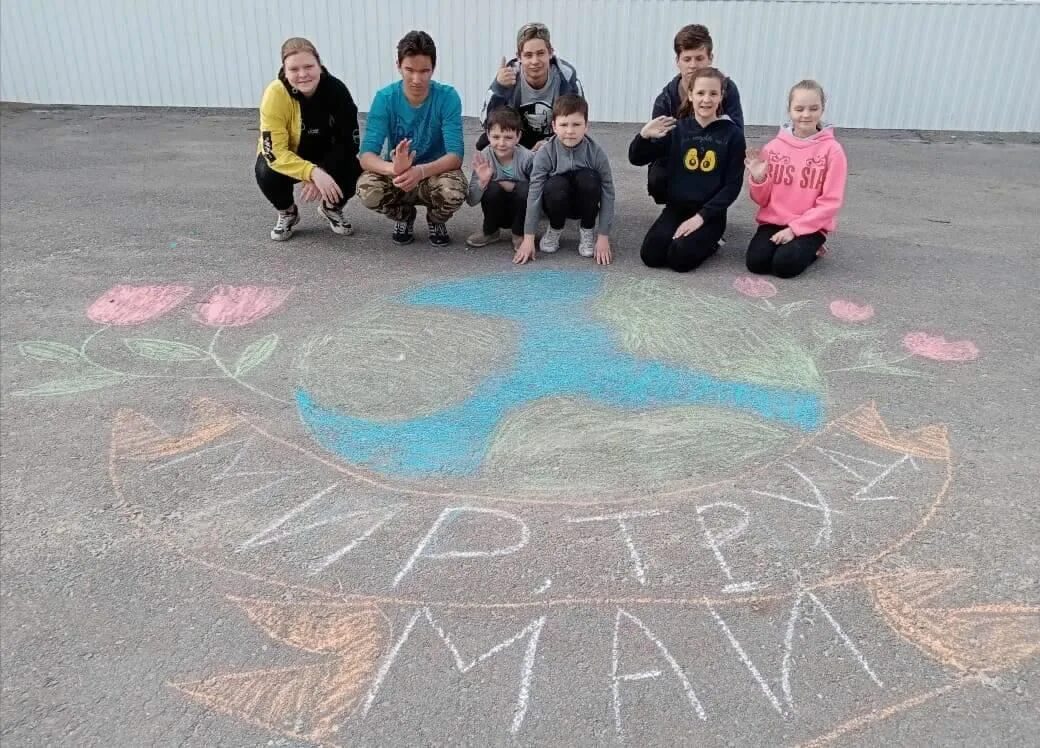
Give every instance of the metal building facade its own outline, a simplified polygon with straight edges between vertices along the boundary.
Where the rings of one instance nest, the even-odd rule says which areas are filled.
[[[277,72],[279,44],[288,36],[305,36],[314,41],[329,69],[349,85],[363,112],[377,88],[396,78],[394,48],[398,38],[413,27],[429,31],[439,45],[436,78],[459,88],[467,115],[478,114],[485,91],[502,56],[513,54],[516,29],[529,20],[549,24],[557,53],[575,65],[585,86],[593,121],[641,121],[648,117],[654,96],[674,73],[673,33],[684,24],[697,22],[709,26],[716,44],[715,63],[739,84],[748,124],[776,124],[784,115],[786,90],[805,76],[819,79],[829,93],[828,119],[844,127],[1040,132],[1040,0],[705,0],[540,0],[499,3],[482,0],[317,0],[292,4],[280,0],[4,0],[0,5],[0,99],[45,105],[74,104],[256,108],[261,91]]]

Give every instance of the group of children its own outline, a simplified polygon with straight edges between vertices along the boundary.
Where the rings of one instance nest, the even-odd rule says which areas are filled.
[[[611,263],[610,231],[614,216],[615,191],[608,156],[588,133],[588,107],[574,68],[554,55],[547,27],[527,23],[517,35],[518,58],[501,65],[490,88],[481,118],[484,127],[468,183],[462,175],[461,101],[452,87],[430,81],[437,55],[427,34],[413,31],[398,45],[398,64],[403,80],[377,92],[368,120],[364,142],[353,132],[362,174],[327,180],[342,187],[338,192],[322,189],[321,180],[343,167],[339,158],[311,179],[301,178],[305,199],[321,197],[319,211],[335,230],[350,226],[342,217],[342,206],[354,185],[364,204],[395,219],[394,242],[412,242],[416,205],[426,205],[431,244],[447,244],[446,222],[464,201],[483,210],[482,227],[465,241],[472,248],[499,242],[505,229],[511,234],[515,263],[523,264],[535,259],[537,226],[544,216],[549,224],[536,249],[544,253],[556,253],[567,218],[579,221],[578,253],[601,264]],[[735,84],[713,66],[713,43],[706,27],[693,24],[680,30],[673,41],[678,73],[655,100],[652,117],[631,140],[628,156],[631,164],[648,167],[648,193],[664,208],[643,239],[640,254],[645,265],[690,272],[717,251],[726,228],[727,211],[742,190],[746,169],[750,197],[758,206],[758,228],[747,249],[748,270],[786,278],[798,275],[821,255],[843,201],[847,167],[844,151],[822,119],[826,103],[823,89],[814,81],[800,81],[788,93],[789,122],[762,150],[746,149],[739,93]],[[271,238],[288,238],[299,212],[287,211],[264,189],[281,214]],[[277,166],[265,148],[264,105],[256,176],[264,190],[263,169]],[[288,84],[289,94],[313,110],[315,96]],[[283,84],[293,62],[283,51]],[[404,43],[413,35],[419,35],[419,45]],[[310,132],[312,121],[299,131]]]

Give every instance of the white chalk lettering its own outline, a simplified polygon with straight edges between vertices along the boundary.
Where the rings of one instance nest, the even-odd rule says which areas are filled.
[[[736,582],[730,566],[721,550],[724,545],[738,537],[748,528],[750,517],[747,509],[737,504],[729,502],[716,502],[711,504],[697,506],[697,520],[705,537],[706,544],[712,551],[724,575],[729,582],[723,589],[723,593],[749,592],[766,586],[754,581]],[[739,518],[735,524],[725,529],[709,528],[704,520],[704,514],[718,508],[728,509],[738,514]]]
[[[472,507],[450,507],[444,509],[393,580],[392,587],[396,588],[400,582],[411,570],[420,557],[435,560],[458,558],[494,557],[512,554],[524,548],[529,541],[530,533],[528,526],[517,516],[502,510]],[[427,554],[426,549],[447,519],[465,512],[495,516],[512,521],[519,526],[519,539],[515,544],[505,547],[486,550],[454,550]]]
[[[647,639],[653,643],[663,659],[667,662],[678,680],[687,699],[699,719],[706,720],[707,715],[685,673],[666,647],[640,619],[619,607],[616,614],[613,638],[611,680],[616,732],[619,738],[623,738],[621,684],[658,678],[661,674],[661,670],[654,670],[623,674],[618,673],[620,658],[620,631],[623,618],[635,625]]]
[[[656,510],[648,510],[644,511],[633,511],[601,516],[577,518],[567,518],[567,523],[588,523],[593,522],[616,521],[633,565],[633,573],[640,585],[646,585],[646,568],[641,555],[634,542],[630,530],[625,521],[631,519],[658,516],[666,512]]]

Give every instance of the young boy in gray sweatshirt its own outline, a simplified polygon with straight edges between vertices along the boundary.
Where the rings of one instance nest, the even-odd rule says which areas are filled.
[[[608,158],[604,150],[586,135],[588,128],[588,105],[584,98],[574,95],[558,97],[553,107],[553,137],[535,153],[529,188],[523,240],[514,255],[514,264],[524,264],[535,259],[535,235],[543,210],[549,221],[549,228],[541,240],[540,248],[543,253],[555,253],[559,248],[560,237],[567,218],[580,219],[578,253],[584,257],[595,257],[597,264],[609,264],[612,258],[609,237],[614,211],[615,190]]]
[[[472,248],[483,247],[501,240],[501,228],[511,229],[514,251],[522,243],[530,178],[535,154],[518,143],[522,133],[521,117],[515,110],[505,107],[493,111],[487,116],[485,136],[489,144],[475,155],[466,200],[471,207],[480,204],[484,215],[482,229],[467,238],[466,245]]]

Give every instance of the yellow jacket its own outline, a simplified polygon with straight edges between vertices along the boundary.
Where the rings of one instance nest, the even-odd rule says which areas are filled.
[[[300,104],[290,94],[281,80],[277,79],[269,84],[264,92],[260,106],[260,136],[258,141],[257,152],[265,157],[271,169],[292,178],[302,181],[309,181],[315,165],[297,155],[301,137],[302,121]]]

